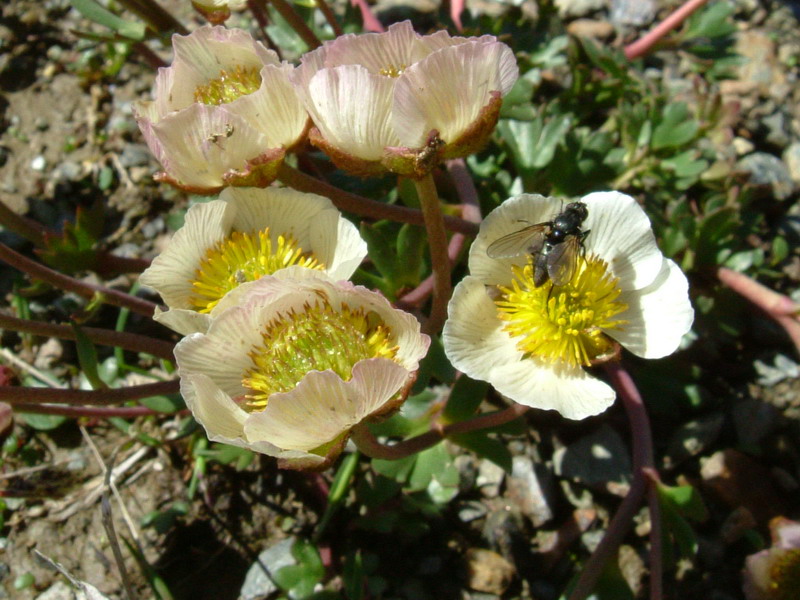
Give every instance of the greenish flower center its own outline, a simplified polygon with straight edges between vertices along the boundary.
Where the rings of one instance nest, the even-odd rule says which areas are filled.
[[[258,90],[261,84],[260,70],[256,67],[244,67],[237,65],[232,71],[220,70],[219,76],[196,88],[194,94],[194,101],[209,105],[219,105],[229,103],[241,97],[252,93]]]
[[[253,365],[243,378],[242,385],[252,391],[247,396],[245,409],[254,411],[264,409],[271,395],[292,390],[312,370],[322,371],[330,369],[345,381],[351,378],[353,368],[358,361],[376,357],[394,359],[398,350],[392,331],[375,312],[365,312],[364,308],[352,309],[344,304],[338,309],[334,308],[324,299],[313,305],[306,304],[301,311],[294,311],[278,316],[265,327],[262,333],[262,343],[249,352]]]

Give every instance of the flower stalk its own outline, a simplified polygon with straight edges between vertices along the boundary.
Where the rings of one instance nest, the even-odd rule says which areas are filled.
[[[671,14],[654,28],[640,39],[628,45],[624,49],[625,56],[629,60],[633,60],[647,54],[655,45],[659,41],[668,33],[679,25],[693,14],[697,10],[709,1],[707,0],[689,0]]]
[[[178,393],[179,389],[179,380],[170,380],[121,388],[90,390],[38,388],[15,386],[0,386],[0,402],[5,402],[12,405],[45,404],[98,405],[110,405],[153,396]]]
[[[432,268],[434,279],[433,299],[429,318],[424,328],[427,333],[434,333],[440,330],[447,316],[447,305],[452,293],[452,288],[447,236],[437,191],[432,175],[428,174],[423,179],[414,180],[421,205],[428,237]]]
[[[0,260],[21,271],[33,278],[39,279],[57,288],[74,293],[87,299],[92,299],[99,295],[103,302],[123,308],[127,308],[134,312],[151,318],[157,306],[153,303],[136,297],[129,294],[101,286],[83,282],[69,276],[65,275],[27,258],[4,244],[0,244]]]
[[[291,6],[286,0],[269,0],[269,2],[282,17],[283,17],[306,44],[310,51],[322,45],[321,42],[314,32],[308,26],[302,18]],[[260,0],[263,6],[266,6],[267,0]]]
[[[284,163],[278,168],[278,178],[282,183],[299,191],[315,193],[330,198],[336,207],[343,211],[374,219],[387,219],[398,222],[424,226],[425,222],[423,214],[420,210],[402,206],[387,204],[366,198],[343,190],[291,167]],[[473,236],[477,234],[478,226],[466,220],[450,216],[443,216],[445,229]]]

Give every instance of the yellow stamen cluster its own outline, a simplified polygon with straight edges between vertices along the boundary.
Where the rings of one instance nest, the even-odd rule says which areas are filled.
[[[797,598],[798,590],[800,590],[800,549],[779,550],[780,554],[770,568],[769,596],[770,600],[793,600]]]
[[[262,333],[262,344],[252,349],[249,355],[254,365],[245,375],[241,384],[253,392],[246,397],[245,410],[263,410],[272,394],[292,390],[312,370],[322,371],[330,369],[344,380],[350,380],[354,365],[361,360],[372,358],[383,358],[394,359],[398,350],[392,331],[375,312],[365,312],[363,308],[353,309],[343,303],[340,308],[335,308],[326,300],[320,300],[314,305],[305,304],[302,311],[292,311],[276,318],[265,327]]]
[[[229,103],[241,97],[252,93],[258,90],[261,84],[261,77],[258,67],[244,67],[238,64],[231,72],[221,69],[218,78],[210,80],[204,85],[197,86],[194,93],[194,101],[208,105],[219,105]]]
[[[380,75],[392,78],[396,78],[400,76],[404,72],[408,65],[404,65],[398,66],[390,65],[384,67],[379,70],[379,75]]]
[[[232,232],[230,236],[209,249],[195,272],[189,303],[200,313],[209,313],[226,293],[243,283],[256,280],[273,273],[280,269],[294,265],[315,269],[325,268],[313,255],[305,254],[292,237],[280,235],[274,245],[269,233],[269,227],[259,231],[250,233]]]
[[[589,366],[593,359],[608,353],[612,346],[611,340],[604,334],[604,330],[619,329],[626,321],[612,318],[627,309],[627,304],[617,301],[620,292],[617,279],[611,276],[604,261],[596,257],[579,257],[575,274],[568,284],[554,287],[551,281],[535,288],[533,279],[534,269],[531,259],[525,267],[514,267],[514,279],[509,287],[499,286],[501,296],[495,301],[500,319],[506,321],[504,328],[515,340],[520,351],[550,363]]]

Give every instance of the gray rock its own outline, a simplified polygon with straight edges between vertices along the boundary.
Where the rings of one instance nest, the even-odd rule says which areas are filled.
[[[476,484],[484,496],[490,498],[496,497],[499,493],[499,489],[505,475],[503,468],[484,458],[480,464],[478,471],[478,475],[476,479]]]
[[[555,0],[555,4],[561,17],[583,17],[588,15],[595,11],[606,8],[607,4],[607,0]]]
[[[790,196],[794,189],[795,185],[787,167],[780,159],[773,155],[762,152],[755,152],[741,159],[737,164],[737,169],[750,172],[750,182],[755,185],[769,187],[777,199],[783,200]]]
[[[745,398],[736,403],[733,410],[733,420],[739,441],[745,447],[755,447],[775,430],[779,416],[777,409],[773,405],[754,398]]]
[[[800,183],[800,142],[794,142],[787,147],[784,152],[782,157],[785,164],[793,181]]]
[[[617,26],[642,26],[650,23],[655,19],[657,8],[655,0],[611,0],[610,21]]]
[[[136,166],[141,166],[148,165],[152,156],[147,146],[143,144],[126,144],[120,156],[120,162],[124,168],[128,168]]]
[[[766,141],[780,148],[785,148],[790,144],[789,131],[789,124],[786,115],[779,110],[774,113],[761,119],[762,124],[767,128],[767,132]]]
[[[631,475],[630,451],[626,446],[617,432],[608,425],[604,425],[595,432],[578,440],[572,444],[556,451],[553,458],[556,474],[564,478],[580,482],[588,486],[623,496],[628,492]]]
[[[282,567],[296,564],[296,559],[291,555],[291,550],[296,540],[292,537],[280,541],[261,552],[258,557],[258,561],[251,566],[246,575],[244,583],[240,591],[240,600],[259,600],[267,597],[278,589],[277,585],[273,582],[269,574],[273,574]]]
[[[57,166],[53,171],[52,176],[55,181],[62,183],[79,181],[82,178],[83,172],[81,165],[73,161],[65,161]]]
[[[718,414],[691,421],[683,425],[674,432],[670,440],[664,460],[665,467],[672,468],[685,460],[702,452],[712,444],[719,436],[724,420],[723,415]]]
[[[549,479],[549,472],[540,465],[535,465],[531,459],[526,456],[515,456],[513,460],[512,472],[506,481],[506,494],[519,508],[521,513],[531,519],[534,526],[538,528],[553,518],[553,513],[549,499],[552,495],[552,485]]]

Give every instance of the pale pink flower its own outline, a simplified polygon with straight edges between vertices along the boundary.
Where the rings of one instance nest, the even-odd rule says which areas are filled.
[[[800,592],[800,523],[781,517],[775,517],[770,523],[772,543],[771,547],[746,557],[744,572],[744,590],[747,600],[795,600]]]
[[[192,193],[213,194],[228,186],[264,187],[272,182],[286,152],[303,140],[307,127],[307,115],[288,79],[294,67],[280,61],[275,53],[256,41],[246,31],[206,26],[187,36],[173,36],[175,59],[170,67],[159,69],[154,91],[154,100],[138,102],[134,107],[135,117],[148,145],[165,170],[157,178]]]
[[[507,93],[518,77],[518,68],[512,50],[491,36],[476,38],[451,37],[445,30],[426,36],[418,35],[408,20],[391,26],[386,33],[351,34],[342,36],[303,56],[300,67],[291,76],[316,127],[311,133],[311,141],[328,153],[338,166],[353,173],[366,176],[390,171],[420,178],[442,159],[462,157],[474,152],[485,142],[496,124],[503,95]]]

